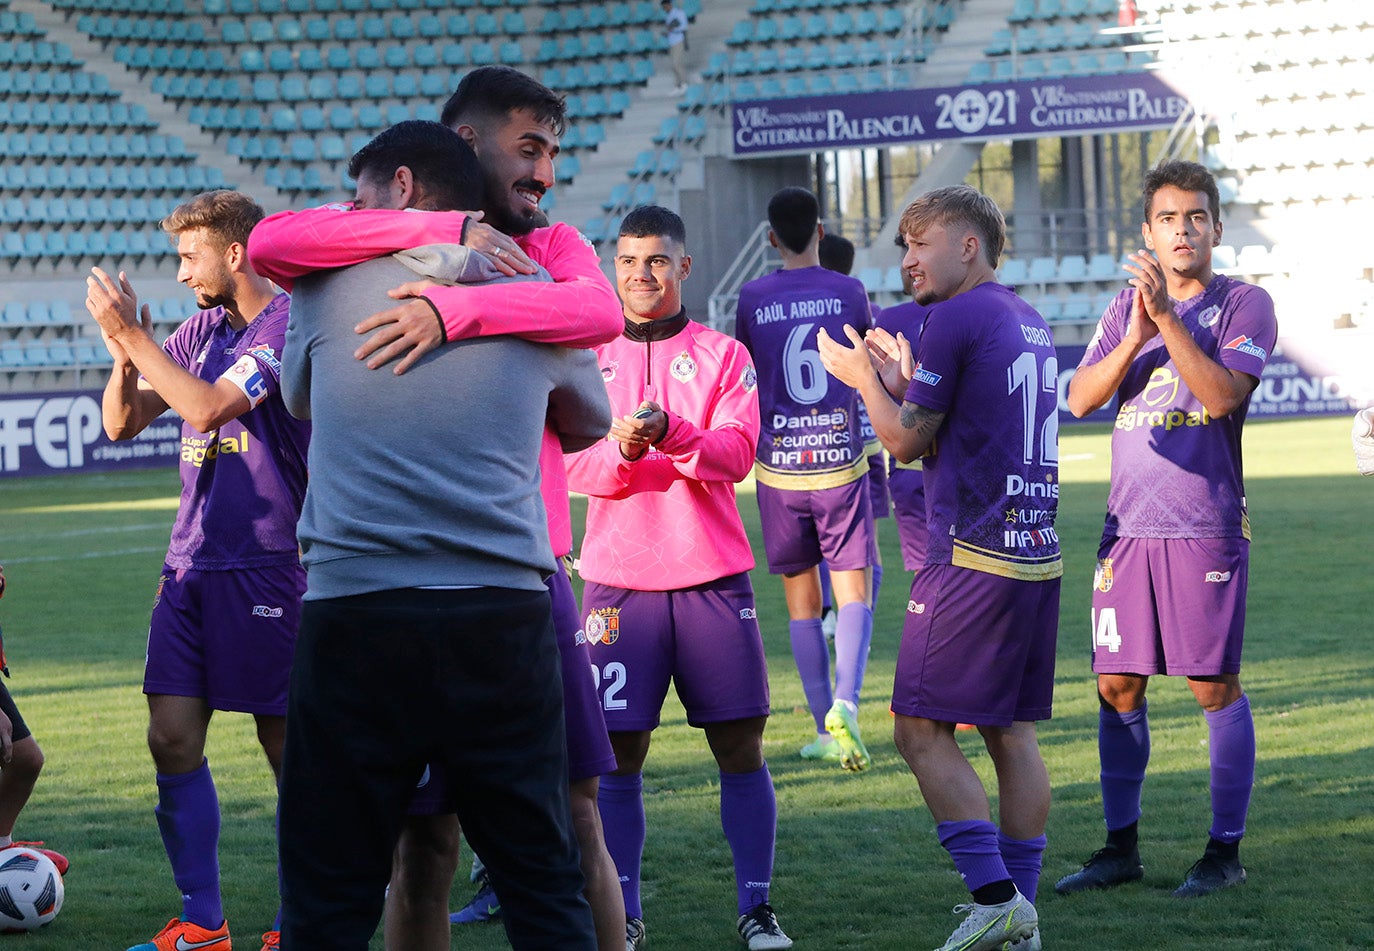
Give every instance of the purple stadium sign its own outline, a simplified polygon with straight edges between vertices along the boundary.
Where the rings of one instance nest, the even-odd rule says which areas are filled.
[[[731,105],[733,152],[738,157],[846,148],[863,148],[948,139],[987,139],[1077,135],[1136,129],[1169,128],[1191,107],[1180,93],[1152,71],[1121,74],[803,97],[799,98],[737,101]]]
[[[179,418],[169,412],[155,421],[134,439],[116,444],[104,434],[101,413],[101,391],[66,391],[0,396],[0,477],[19,477],[175,465],[179,460],[181,427]]]

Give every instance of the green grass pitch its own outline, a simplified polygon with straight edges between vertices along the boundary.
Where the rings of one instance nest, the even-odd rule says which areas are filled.
[[[1246,431],[1247,477],[1254,536],[1244,681],[1255,709],[1258,743],[1257,783],[1243,855],[1251,877],[1244,888],[1184,904],[1168,894],[1200,852],[1209,823],[1206,736],[1202,715],[1181,681],[1159,678],[1151,692],[1153,751],[1141,828],[1145,882],[1111,892],[1058,898],[1050,886],[1101,844],[1103,830],[1097,784],[1096,707],[1089,665],[1088,596],[1106,492],[1107,435],[1101,428],[1064,429],[1059,529],[1066,558],[1054,716],[1040,734],[1055,793],[1039,907],[1046,946],[1061,951],[1116,949],[1336,949],[1374,946],[1370,870],[1374,865],[1374,654],[1369,645],[1373,569],[1369,521],[1374,481],[1354,475],[1345,417],[1250,424]],[[34,937],[0,938],[32,949],[121,948],[146,939],[180,908],[152,815],[155,796],[140,683],[147,617],[176,501],[176,473],[162,471],[0,482],[0,554],[12,586],[0,609],[13,679],[7,683],[48,756],[47,769],[15,832],[20,839],[43,839],[72,858],[64,911],[52,926]],[[765,746],[778,791],[779,823],[773,902],[799,950],[935,948],[958,922],[949,909],[967,896],[938,842],[914,781],[893,748],[886,709],[909,576],[900,571],[893,524],[882,523],[885,577],[860,715],[874,766],[861,776],[802,761],[795,754],[812,729],[790,656],[780,582],[756,570],[755,583],[772,676],[773,710]],[[647,842],[643,892],[651,948],[662,951],[739,947],[728,849],[719,830],[717,775],[704,741],[671,698],[646,765]],[[247,716],[220,715],[212,726],[209,752],[224,811],[221,857],[225,905],[238,948],[254,951],[276,908],[272,786]],[[499,926],[456,927],[453,948],[506,948]],[[990,781],[989,763],[976,736],[960,734],[974,766]],[[740,509],[757,540],[757,508],[743,490]],[[466,901],[470,887],[455,885],[454,906]]]

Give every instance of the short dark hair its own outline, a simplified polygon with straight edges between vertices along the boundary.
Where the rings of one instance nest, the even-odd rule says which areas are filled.
[[[439,210],[462,210],[482,208],[484,201],[484,177],[475,152],[457,133],[441,123],[428,120],[407,120],[385,129],[353,155],[348,166],[348,174],[356,180],[364,176],[389,179],[401,165],[408,167],[426,198]]]
[[[175,208],[160,222],[161,229],[173,238],[187,231],[203,229],[222,241],[224,249],[235,242],[247,247],[249,236],[255,225],[265,217],[265,211],[256,201],[241,193],[226,188],[200,193]]]
[[[819,260],[822,267],[847,275],[851,273],[855,259],[856,251],[853,242],[839,235],[827,233],[822,236],[818,245]]]
[[[902,235],[919,234],[932,225],[938,224],[947,227],[954,223],[969,227],[978,234],[985,257],[992,267],[996,267],[1006,241],[1006,224],[1001,211],[993,200],[969,185],[955,185],[932,190],[921,195],[904,210],[898,226]]]
[[[1203,192],[1208,196],[1209,209],[1214,223],[1220,220],[1220,197],[1215,178],[1207,168],[1198,163],[1178,160],[1166,162],[1147,172],[1143,182],[1143,207],[1144,219],[1147,223],[1151,217],[1153,196],[1161,187],[1172,186],[1188,192]]]
[[[813,193],[806,189],[794,186],[784,188],[773,195],[768,204],[767,213],[770,226],[782,245],[793,253],[802,253],[812,241],[819,221],[819,201]]]
[[[566,126],[566,98],[522,71],[506,66],[493,65],[476,68],[465,75],[442,109],[440,121],[452,129],[462,124],[487,125],[496,121],[504,121],[511,112],[518,110],[530,111],[538,121],[548,124],[556,135],[562,136]]]
[[[617,236],[624,237],[666,237],[673,240],[685,249],[686,243],[686,230],[684,222],[678,214],[664,207],[656,205],[643,205],[633,209],[624,216]]]

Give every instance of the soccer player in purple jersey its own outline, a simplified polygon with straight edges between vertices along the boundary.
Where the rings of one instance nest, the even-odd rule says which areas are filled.
[[[782,574],[792,649],[817,732],[816,739],[802,748],[801,756],[812,759],[837,758],[844,769],[864,770],[870,761],[858,729],[857,707],[871,639],[870,567],[873,559],[872,514],[866,474],[868,463],[859,426],[858,401],[852,388],[826,376],[815,347],[817,328],[828,328],[834,336],[843,336],[846,325],[860,334],[870,326],[869,303],[863,283],[819,266],[818,243],[824,233],[816,197],[806,189],[790,187],[777,192],[769,201],[770,242],[778,249],[784,267],[744,285],[738,300],[735,335],[751,352],[758,372],[761,426],[755,469],[766,557],[770,573]],[[821,624],[822,611],[818,564],[828,561],[837,610],[835,680],[831,685],[829,651]],[[830,749],[838,743],[838,757]]]
[[[275,776],[280,779],[288,683],[305,580],[298,553],[296,526],[305,493],[309,425],[287,414],[280,393],[280,368],[290,299],[250,267],[246,249],[249,234],[264,212],[253,200],[230,190],[198,194],[162,221],[163,230],[178,240],[179,280],[195,293],[200,311],[185,321],[160,348],[152,336],[148,306],[139,314],[135,291],[122,271],[117,280],[96,267],[87,282],[87,305],[115,362],[103,399],[104,428],[112,440],[131,439],[170,407],[182,417],[180,504],[153,606],[144,683],[150,714],[148,742],[156,766],[159,800],[155,813],[184,908],[153,940],[130,951],[168,951],[187,948],[227,951],[231,943],[221,901],[217,851],[221,816],[204,746],[213,710],[249,712],[256,718],[258,737]],[[277,947],[276,926],[264,936],[264,949]]]
[[[1265,290],[1213,272],[1212,251],[1222,238],[1218,190],[1212,175],[1198,163],[1169,162],[1145,176],[1143,237],[1147,249],[1130,255],[1128,287],[1110,303],[1068,389],[1068,408],[1080,417],[1117,398],[1108,506],[1093,590],[1092,644],[1099,699],[1099,752],[1107,842],[1080,870],[1059,880],[1055,891],[1065,894],[1138,880],[1144,875],[1137,842],[1142,790],[1150,749],[1146,689],[1151,674],[1183,676],[1205,713],[1209,736],[1212,820],[1208,844],[1174,893],[1177,897],[1199,897],[1246,881],[1238,853],[1254,781],[1255,745],[1253,716],[1240,682],[1250,532],[1242,478],[1241,433],[1250,399],[1278,336],[1273,304]]]
[[[899,224],[908,248],[902,264],[912,277],[916,302],[930,307],[914,362],[908,341],[876,329],[866,341],[851,329],[848,347],[822,331],[818,347],[828,370],[860,391],[884,447],[903,462],[925,455],[925,489],[930,532],[926,563],[913,582],[898,659],[893,698],[896,746],[912,770],[936,822],[938,834],[974,899],[955,911],[968,914],[940,951],[1040,948],[1035,898],[1050,800],[1050,783],[1038,746],[1035,721],[1050,718],[1062,564],[1054,526],[1058,492],[1056,356],[1045,320],[1010,289],[996,283],[994,267],[1006,239],[1003,218],[995,203],[966,185],[930,191],[907,207]],[[997,772],[1000,821],[992,823],[987,792],[954,738],[958,722],[976,724]]]

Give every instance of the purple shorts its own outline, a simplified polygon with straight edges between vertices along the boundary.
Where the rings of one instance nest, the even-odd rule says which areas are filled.
[[[570,783],[613,771],[617,766],[597,692],[597,683],[582,629],[575,595],[569,578],[560,559],[556,572],[545,582],[550,594],[555,633],[560,653]],[[409,808],[410,815],[436,815],[454,811],[448,791],[447,777],[441,767],[431,764],[424,774]]]
[[[945,564],[926,566],[914,576],[898,657],[891,710],[897,714],[934,720],[1007,727],[1016,722],[1050,719],[1051,714],[1061,580],[1023,581]]]
[[[1095,672],[1205,676],[1240,672],[1248,576],[1249,541],[1243,538],[1163,539],[1106,537],[1100,546],[1092,599],[1093,668]]]
[[[872,512],[868,479],[861,478],[842,486],[819,490],[788,490],[758,484],[756,493],[761,515],[762,531],[769,572],[773,574],[794,574],[816,566],[824,559],[832,571],[862,569],[872,566],[875,547]]]
[[[143,693],[204,698],[214,710],[285,716],[288,686],[305,584],[305,571],[297,564],[214,571],[163,568],[153,606],[147,648]]]
[[[881,452],[869,455],[869,468],[867,478],[870,496],[870,504],[872,515],[875,520],[890,517],[889,479],[885,455]]]
[[[633,591],[587,582],[583,597],[586,636],[591,646],[591,659],[599,677],[602,706],[608,728],[613,731],[647,731],[657,727],[670,679],[674,684],[691,726],[769,715],[769,693],[766,665],[752,588],[746,572],[689,588],[664,592]]]
[[[927,552],[928,528],[923,485],[923,474],[921,470],[898,469],[889,475],[889,489],[892,500],[904,567],[907,571],[918,571],[924,566]]]

